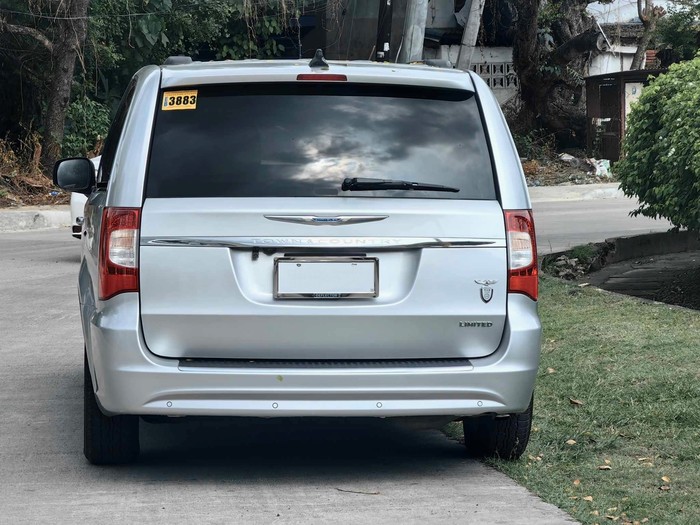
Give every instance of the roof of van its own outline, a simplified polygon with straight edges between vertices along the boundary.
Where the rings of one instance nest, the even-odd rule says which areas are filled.
[[[310,68],[308,59],[297,60],[253,60],[194,62],[185,64],[160,66],[162,72],[161,87],[166,88],[193,85],[215,84],[239,82],[287,82],[301,80],[297,76],[301,74],[319,76],[307,80],[323,81],[325,75],[344,75],[348,82],[416,85],[475,90],[469,74],[460,70],[435,67],[423,64],[406,64],[382,63],[367,61],[328,61],[328,68]]]

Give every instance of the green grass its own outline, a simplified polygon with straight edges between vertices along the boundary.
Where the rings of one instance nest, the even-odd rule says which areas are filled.
[[[545,276],[541,282],[540,311],[544,329],[542,359],[535,396],[535,414],[530,445],[522,458],[517,462],[494,461],[489,462],[547,501],[559,506],[583,523],[631,523],[700,524],[700,313],[609,294],[593,288],[581,288]],[[581,401],[581,405],[572,404],[569,398]],[[610,470],[599,470],[605,464]]]
[[[590,243],[586,245],[580,245],[573,248],[569,251],[569,257],[578,259],[580,263],[585,264],[590,264],[596,256],[598,251],[596,247]]]

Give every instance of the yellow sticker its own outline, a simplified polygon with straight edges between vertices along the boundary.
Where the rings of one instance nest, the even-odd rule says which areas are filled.
[[[198,90],[188,90],[186,91],[180,91],[164,92],[163,96],[161,109],[165,111],[170,110],[187,110],[196,109]]]

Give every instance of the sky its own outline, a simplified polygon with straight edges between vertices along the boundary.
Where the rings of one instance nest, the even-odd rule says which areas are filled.
[[[616,0],[609,4],[602,4],[597,2],[589,4],[588,8],[588,12],[594,15],[601,24],[614,23],[639,23],[639,19],[637,9],[637,0]],[[654,5],[662,6],[668,10],[668,5],[674,3],[668,0],[653,0]]]

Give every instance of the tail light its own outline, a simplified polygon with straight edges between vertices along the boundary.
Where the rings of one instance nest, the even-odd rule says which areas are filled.
[[[297,74],[297,80],[312,81],[347,81],[347,76],[342,74],[320,73],[315,73],[311,74]]]
[[[508,289],[509,293],[523,293],[535,301],[538,296],[538,275],[536,241],[533,217],[531,210],[504,210],[507,238],[509,272]]]
[[[140,208],[114,208],[106,207],[103,212],[99,252],[99,300],[105,300],[121,293],[138,291],[139,287],[138,276],[138,252],[140,217]]]

